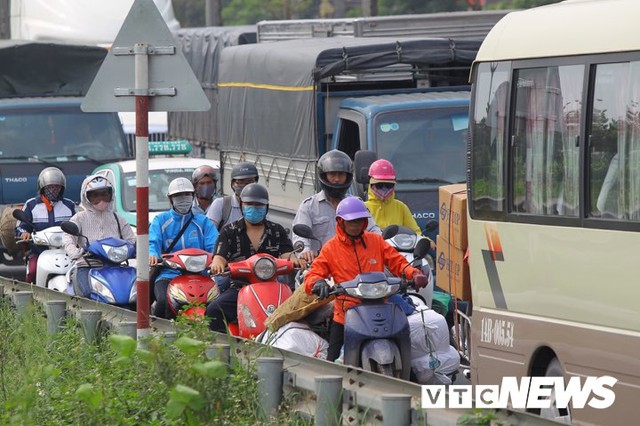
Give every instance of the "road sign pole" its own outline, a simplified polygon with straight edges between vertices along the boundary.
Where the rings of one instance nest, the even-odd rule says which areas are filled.
[[[149,313],[150,309],[149,256],[149,240],[148,231],[149,227],[148,204],[148,160],[149,156],[148,147],[148,139],[149,133],[148,124],[149,102],[149,67],[148,46],[143,43],[136,43],[134,47],[135,90],[136,138],[136,195],[137,253],[136,257],[137,265],[137,321],[138,339],[150,336]]]

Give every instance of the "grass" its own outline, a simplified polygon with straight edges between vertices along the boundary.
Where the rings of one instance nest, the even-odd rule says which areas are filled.
[[[52,336],[47,334],[46,320],[41,309],[36,306],[19,315],[0,298],[0,424],[39,425],[247,425],[267,424],[290,425],[304,424],[303,420],[288,415],[285,408],[290,401],[285,398],[277,417],[266,421],[261,415],[253,362],[233,363],[231,367],[219,361],[207,359],[204,354],[209,334],[204,323],[178,323],[178,338],[172,345],[159,338],[150,340],[143,350],[135,340],[127,336],[113,335],[103,339],[95,346],[85,342],[80,324],[74,318],[68,318],[62,331]]]

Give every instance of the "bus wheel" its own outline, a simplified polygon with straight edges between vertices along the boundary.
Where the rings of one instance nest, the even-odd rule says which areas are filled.
[[[565,408],[557,408],[555,392],[552,392],[550,397],[551,403],[550,407],[540,409],[540,416],[544,418],[554,420],[561,423],[568,424],[572,424],[571,415],[569,407]],[[547,377],[564,377],[564,371],[558,358],[553,358],[547,367],[545,375]]]

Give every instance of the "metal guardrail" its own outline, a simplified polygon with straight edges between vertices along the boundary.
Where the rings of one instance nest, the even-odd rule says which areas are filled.
[[[417,384],[351,367],[309,357],[281,349],[269,347],[250,341],[214,332],[216,343],[229,344],[231,355],[241,359],[260,360],[267,356],[282,359],[282,387],[285,394],[295,393],[298,397],[294,410],[304,417],[310,418],[318,414],[319,396],[318,389],[324,379],[341,380],[342,396],[342,424],[369,424],[398,425],[397,405],[392,402],[401,398],[410,401],[410,411],[406,417],[410,425],[451,426],[458,425],[463,417],[469,414],[471,410],[457,409],[438,409],[422,410],[421,405],[421,387]],[[102,319],[108,321],[113,325],[136,322],[136,312],[65,294],[6,278],[0,277],[0,298],[3,294],[15,298],[18,293],[31,292],[36,301],[43,304],[55,300],[65,300],[67,310],[78,316],[82,311],[95,310],[102,312]],[[507,410],[497,410],[494,414],[496,424],[534,426],[559,424],[527,413]],[[173,322],[151,316],[150,325],[153,334],[171,333],[175,331]],[[316,418],[316,424],[322,424]]]

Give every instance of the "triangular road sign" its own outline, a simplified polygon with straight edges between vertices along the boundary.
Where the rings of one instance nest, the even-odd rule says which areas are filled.
[[[134,48],[136,44],[144,44],[148,49],[148,77],[149,111],[206,111],[211,107],[199,83],[157,8],[153,0],[135,0],[110,50],[96,76],[81,106],[83,111],[90,112],[135,111],[135,94],[144,94],[135,91],[135,61]]]

